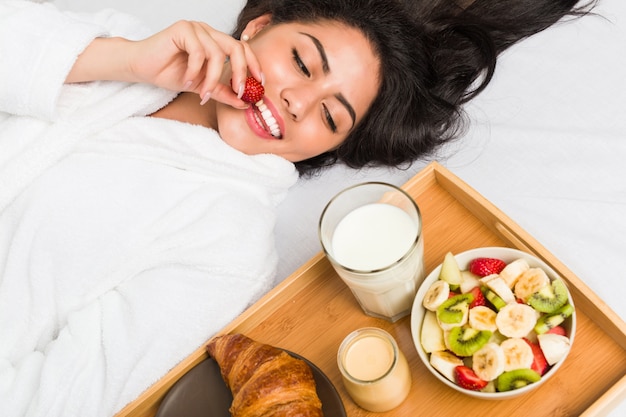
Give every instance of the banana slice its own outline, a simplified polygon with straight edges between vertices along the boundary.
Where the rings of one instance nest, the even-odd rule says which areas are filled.
[[[450,287],[448,282],[438,279],[432,284],[426,292],[424,296],[423,302],[423,306],[428,310],[432,311],[436,311],[439,306],[446,300],[448,299],[450,291]]]
[[[521,258],[509,263],[499,274],[501,278],[505,281],[509,288],[513,288],[517,281],[520,276],[530,268],[528,263],[525,259]]]
[[[505,359],[504,372],[525,368],[530,368],[534,360],[534,355],[532,349],[528,343],[521,338],[510,338],[503,341],[500,345],[504,353]]]
[[[481,283],[485,285],[495,293],[507,303],[515,303],[516,301],[513,292],[502,278],[497,274],[491,274],[480,279]]]
[[[443,329],[444,344],[446,349],[450,351],[451,351],[450,340],[450,336],[449,338],[450,332],[452,330],[448,329],[449,330]]]
[[[478,377],[486,381],[491,381],[495,379],[504,372],[505,362],[506,361],[504,352],[500,345],[490,342],[477,351],[472,357],[472,368]]]
[[[524,337],[532,331],[538,319],[538,314],[533,308],[525,304],[513,303],[505,306],[496,314],[496,324],[499,332],[508,337]]]
[[[550,284],[550,279],[542,268],[530,268],[522,274],[518,279],[513,291],[517,297],[525,302],[534,293],[538,291],[542,288]]]
[[[470,309],[469,312],[468,322],[471,327],[477,330],[486,330],[494,332],[497,330],[496,319],[496,312],[490,308],[486,306],[477,306]]]
[[[430,354],[430,364],[439,372],[445,377],[451,381],[456,383],[455,376],[455,368],[464,364],[462,360],[449,352],[445,351],[437,351]]]

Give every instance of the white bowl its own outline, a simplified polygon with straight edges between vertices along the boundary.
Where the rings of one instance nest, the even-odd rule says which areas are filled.
[[[438,279],[441,268],[441,263],[427,276],[419,288],[414,301],[411,314],[411,329],[413,340],[419,356],[429,371],[444,384],[457,391],[475,398],[498,400],[513,398],[537,389],[555,374],[566,359],[565,357],[551,367],[547,373],[543,375],[540,381],[515,390],[492,393],[468,390],[461,387],[440,374],[429,362],[429,354],[425,352],[420,341],[420,335],[422,323],[426,310],[422,304],[425,293],[433,283]],[[525,259],[531,267],[541,267],[552,281],[561,277],[544,262],[538,258],[523,251],[504,247],[484,247],[470,250],[454,255],[461,270],[468,269],[469,262],[473,259],[481,257],[488,257],[501,259],[507,264],[519,258]],[[570,341],[570,351],[574,340],[576,325],[576,314],[575,309],[573,314],[564,321],[562,325],[566,330]],[[572,297],[568,290],[569,303],[574,307]]]

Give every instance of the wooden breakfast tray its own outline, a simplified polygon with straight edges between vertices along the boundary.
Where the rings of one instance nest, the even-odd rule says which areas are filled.
[[[317,255],[220,332],[224,333],[241,332],[257,340],[298,353],[318,366],[331,380],[342,397],[348,416],[408,416],[427,415],[433,417],[459,415],[466,417],[491,415],[524,416],[603,416],[626,397],[626,323],[618,316],[577,277],[533,238],[487,200],[437,163],[431,163],[402,187],[416,199],[422,213],[425,242],[425,267],[427,273],[439,264],[448,250],[457,253],[473,248],[488,246],[508,246],[529,252],[539,257],[563,276],[568,283],[577,309],[577,328],[575,340],[570,354],[557,374],[537,391],[510,400],[494,401],[478,400],[453,391],[430,374],[418,357],[411,334],[409,316],[393,323],[365,316],[351,293],[321,253]],[[354,404],[343,387],[336,361],[337,350],[343,338],[355,329],[368,326],[381,327],[392,334],[409,361],[412,371],[413,385],[408,399],[397,408],[387,413],[369,413]],[[191,355],[118,415],[132,417],[153,417],[168,389],[185,373],[207,357],[203,346]]]

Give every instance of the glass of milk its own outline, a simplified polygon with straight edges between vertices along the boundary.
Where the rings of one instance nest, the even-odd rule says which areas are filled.
[[[419,208],[408,194],[394,185],[378,182],[367,182],[347,188],[332,198],[323,211],[319,223],[319,236],[323,250],[337,273],[350,289],[366,314],[393,322],[409,314],[419,285],[424,277],[422,224]]]
[[[393,337],[382,329],[372,327],[356,330],[346,337],[339,348],[337,359],[343,382],[346,389],[357,405],[369,411],[376,412],[388,411],[398,406],[406,399],[411,387],[411,377],[408,363]]]

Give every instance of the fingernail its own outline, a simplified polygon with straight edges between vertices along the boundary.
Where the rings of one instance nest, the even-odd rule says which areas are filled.
[[[210,100],[211,94],[210,92],[207,92],[203,97],[201,101],[200,105],[204,105],[205,104]]]
[[[185,91],[189,89],[193,83],[194,82],[190,80],[186,82],[183,87],[183,91]]]
[[[240,100],[242,98],[244,91],[245,87],[245,83],[243,82],[241,82],[239,86],[239,88],[237,96]]]
[[[265,83],[265,76],[263,72],[261,72],[261,85],[263,85],[264,87]]]

